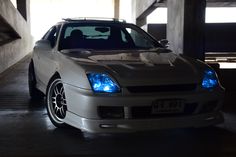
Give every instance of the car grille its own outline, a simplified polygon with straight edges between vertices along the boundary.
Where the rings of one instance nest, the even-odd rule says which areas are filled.
[[[185,104],[184,111],[185,112],[179,113],[168,113],[156,114],[152,114],[152,106],[146,106],[136,107],[132,107],[131,111],[132,115],[132,119],[138,119],[155,118],[160,118],[169,117],[184,116],[193,114],[196,109],[196,108],[198,104],[196,103],[192,103],[190,104]]]
[[[195,90],[197,86],[196,84],[180,84],[178,85],[167,85],[151,86],[128,86],[127,88],[130,93],[146,93],[163,92],[176,92],[191,91]]]

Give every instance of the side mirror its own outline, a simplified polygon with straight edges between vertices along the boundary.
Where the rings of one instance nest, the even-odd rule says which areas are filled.
[[[35,44],[34,50],[35,49],[36,50],[40,50],[47,51],[52,49],[52,47],[50,41],[46,40],[42,40],[44,39],[37,41]]]
[[[169,46],[169,41],[166,39],[162,39],[158,42],[165,48],[168,48]]]

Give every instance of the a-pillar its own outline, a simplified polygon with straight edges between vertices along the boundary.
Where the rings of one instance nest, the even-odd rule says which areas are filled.
[[[167,0],[168,13],[167,34],[167,38],[170,42],[170,48],[177,53],[199,59],[204,60],[205,56],[205,16],[206,0]]]

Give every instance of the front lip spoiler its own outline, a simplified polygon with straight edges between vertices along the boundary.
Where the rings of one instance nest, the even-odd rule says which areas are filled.
[[[188,116],[178,117],[165,118],[153,119],[133,119],[111,120],[102,120],[88,119],[80,117],[76,115],[70,115],[73,113],[67,112],[67,116],[73,116],[74,120],[76,121],[78,125],[75,125],[75,123],[71,124],[73,126],[82,130],[83,131],[93,133],[123,133],[128,132],[147,131],[163,129],[179,128],[194,127],[198,128],[199,127],[203,127],[211,125],[215,125],[224,122],[224,120],[223,116],[221,112],[217,112],[205,114],[201,114]],[[69,124],[71,123],[69,122],[65,121]]]

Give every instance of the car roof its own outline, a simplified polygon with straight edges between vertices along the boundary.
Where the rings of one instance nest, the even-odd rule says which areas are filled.
[[[76,23],[78,22],[81,23],[79,22],[84,23],[88,23],[92,22],[99,23],[126,23],[126,21],[122,19],[112,18],[101,18],[85,17],[79,17],[75,18],[63,18],[63,21],[62,21],[57,24],[66,23]]]

